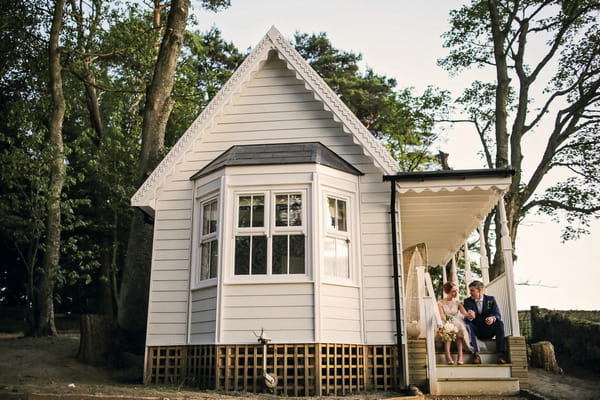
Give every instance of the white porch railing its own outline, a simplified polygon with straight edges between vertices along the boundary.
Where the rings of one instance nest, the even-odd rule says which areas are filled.
[[[418,284],[423,289],[419,292],[423,295],[419,298],[421,314],[425,328],[425,332],[427,355],[427,374],[429,382],[431,394],[439,394],[437,379],[437,370],[435,344],[435,333],[438,327],[442,325],[441,317],[439,313],[436,299],[430,274],[425,271],[425,267],[417,267]]]
[[[510,295],[508,291],[508,286],[506,274],[503,273],[496,278],[486,286],[485,293],[494,296],[498,305],[505,328],[505,336],[520,336],[518,321],[518,310],[513,312],[510,303]],[[513,321],[516,319],[517,322],[516,327]],[[513,315],[516,311],[517,315]]]

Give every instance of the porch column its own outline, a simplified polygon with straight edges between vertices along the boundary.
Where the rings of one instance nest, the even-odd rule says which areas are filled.
[[[486,247],[485,235],[484,234],[483,226],[481,224],[478,226],[478,230],[480,239],[480,266],[482,274],[482,277],[484,285],[488,285],[490,281],[489,276],[489,265]]]
[[[472,280],[472,274],[470,260],[469,250],[467,241],[465,241],[464,246],[464,250],[465,270],[465,283],[467,287],[468,287],[469,282],[470,284]]]
[[[512,328],[512,336],[520,336],[520,332],[517,307],[516,302],[516,294],[514,278],[513,263],[513,249],[507,223],[507,219],[503,196],[498,203],[498,208],[501,225],[501,247],[505,268],[505,272],[507,288],[508,302],[510,309],[510,320]]]
[[[447,282],[448,281],[447,276],[446,267],[447,263],[443,265],[442,266],[442,284]]]
[[[457,284],[457,286],[459,282],[458,280],[457,267],[456,258],[456,254],[453,254],[452,258],[451,269],[451,281]]]

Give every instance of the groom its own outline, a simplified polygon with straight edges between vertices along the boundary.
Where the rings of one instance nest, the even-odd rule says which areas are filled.
[[[505,340],[504,325],[501,319],[499,308],[493,296],[484,295],[484,286],[482,282],[478,281],[474,281],[469,284],[469,290],[471,297],[464,299],[464,306],[467,311],[467,315],[465,318],[466,326],[469,333],[471,346],[474,354],[473,361],[474,364],[481,364],[481,358],[478,353],[478,349],[477,338],[484,340],[495,338],[497,350],[499,352],[498,363],[502,364],[506,364],[505,347]]]

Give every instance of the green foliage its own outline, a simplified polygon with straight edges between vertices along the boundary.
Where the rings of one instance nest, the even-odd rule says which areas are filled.
[[[228,43],[222,38],[221,33],[216,27],[205,33],[198,31],[187,31],[178,66],[173,94],[176,103],[167,127],[167,132],[165,140],[167,148],[174,145],[176,141],[191,124],[230,77],[245,57],[232,43]]]

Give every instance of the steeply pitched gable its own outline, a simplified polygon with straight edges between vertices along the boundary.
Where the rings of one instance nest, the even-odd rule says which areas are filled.
[[[311,91],[315,98],[323,103],[324,109],[331,112],[334,120],[341,124],[342,128],[372,161],[375,166],[384,174],[395,173],[398,169],[397,163],[385,149],[360,122],[352,112],[343,103],[336,94],[310,66],[281,34],[276,28],[272,27],[199,116],[193,123],[134,195],[131,201],[134,206],[152,208],[155,201],[154,196],[157,189],[169,173],[182,158],[189,146],[212,125],[215,119],[232,100],[243,84],[251,78],[253,72],[257,71],[263,62],[267,60],[270,51],[275,50],[277,54],[304,84],[307,89]]]

